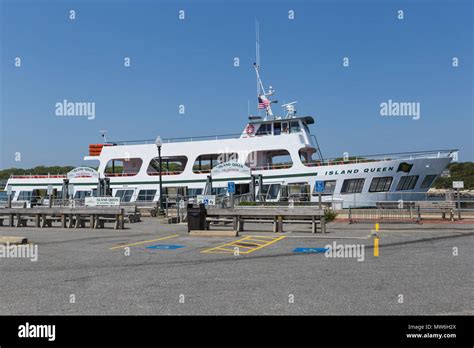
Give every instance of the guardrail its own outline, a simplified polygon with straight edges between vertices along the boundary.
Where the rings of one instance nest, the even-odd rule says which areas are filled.
[[[205,136],[185,137],[168,138],[161,140],[165,143],[182,142],[196,141],[215,140],[228,139],[239,138],[243,133],[234,133],[232,134],[210,135]],[[126,140],[110,141],[106,144],[115,145],[125,145],[148,144],[155,144],[156,139],[144,139],[140,140]]]
[[[444,158],[451,157],[454,153],[458,151],[457,149],[450,149],[446,150],[442,150],[420,151],[412,152],[390,153],[385,154],[365,155],[360,155],[354,156],[346,160],[339,158],[329,158],[322,161],[307,162],[302,164],[311,167],[319,166],[336,165],[340,165],[356,163],[363,163],[380,161],[403,160],[411,160],[419,158]]]

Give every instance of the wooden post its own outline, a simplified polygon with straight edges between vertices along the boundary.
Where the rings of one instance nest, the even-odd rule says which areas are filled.
[[[283,232],[283,218],[282,216],[278,216],[278,228],[279,232]]]
[[[461,220],[461,211],[460,194],[460,189],[458,188],[456,189],[457,193],[457,197],[458,209],[458,220]]]
[[[236,232],[237,231],[239,227],[238,225],[239,225],[238,217],[237,215],[232,218],[233,220],[233,228]]]

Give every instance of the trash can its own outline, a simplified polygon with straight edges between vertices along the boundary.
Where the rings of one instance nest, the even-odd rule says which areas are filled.
[[[199,204],[199,206],[195,207],[191,204],[189,204],[187,208],[188,233],[192,230],[205,230],[206,220],[206,209],[204,204]]]

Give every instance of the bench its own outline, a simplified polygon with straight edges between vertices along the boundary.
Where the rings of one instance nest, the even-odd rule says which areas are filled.
[[[52,223],[55,222],[62,222],[63,218],[62,216],[53,216],[55,215],[49,216],[43,213],[41,223],[41,227],[52,227]]]
[[[40,227],[40,224],[41,218],[40,214],[37,214],[33,216],[31,215],[27,215],[17,214],[16,217],[17,220],[16,227],[28,227],[28,222],[34,222],[36,227]]]
[[[311,224],[312,228],[312,233],[316,233],[318,224],[320,225],[321,233],[326,233],[325,224],[324,210],[312,207],[300,207],[296,208],[276,207],[278,208],[268,207],[254,207],[250,208],[234,208],[230,209],[218,208],[211,208],[207,209],[207,215],[209,219],[206,218],[206,228],[209,229],[209,221],[224,221],[228,222],[232,221],[233,225],[233,229],[239,232],[243,231],[245,222],[273,223],[273,232],[283,232],[283,223],[290,223]]]
[[[100,215],[96,217],[95,221],[94,228],[104,228],[105,223],[110,223],[110,222],[114,223],[114,229],[123,229],[123,221],[120,215]]]
[[[118,208],[104,207],[96,208],[78,207],[74,208],[66,207],[56,207],[52,208],[40,207],[33,208],[8,208],[0,209],[1,225],[3,225],[3,221],[8,218],[10,227],[27,227],[29,221],[33,221],[36,227],[51,227],[53,222],[60,221],[63,228],[72,228],[85,227],[86,222],[89,222],[90,228],[103,227],[105,222],[115,222],[115,228],[124,228],[124,208]],[[136,214],[133,219],[137,219]]]
[[[443,219],[446,219],[446,214],[449,214],[450,221],[454,221],[454,212],[456,208],[455,202],[443,201],[423,201],[418,203],[418,217],[421,221],[421,215],[424,213],[430,214],[429,213],[441,214]]]

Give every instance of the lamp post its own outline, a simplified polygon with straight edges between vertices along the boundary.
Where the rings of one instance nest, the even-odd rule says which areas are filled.
[[[162,185],[162,164],[161,151],[161,147],[163,143],[161,138],[162,137],[158,136],[155,141],[158,150],[159,168],[159,214],[162,215],[164,214],[163,204]]]

